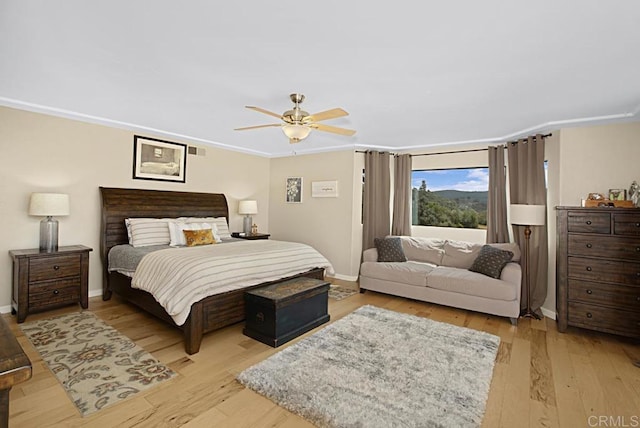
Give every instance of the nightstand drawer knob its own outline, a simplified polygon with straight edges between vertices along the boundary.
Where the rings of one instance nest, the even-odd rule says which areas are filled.
[[[589,312],[586,313],[587,318],[591,318],[594,316]]]
[[[640,272],[637,272],[636,275],[636,277],[640,277]]]
[[[59,265],[55,265],[54,264],[53,269],[57,271],[58,269],[59,271],[60,267]]]
[[[586,222],[587,225],[591,225],[593,223],[589,220],[587,221]]]
[[[640,247],[636,247],[636,252],[640,252]]]
[[[259,322],[264,322],[264,314],[261,312],[260,312],[256,314],[256,320]]]
[[[636,299],[636,301],[640,302],[640,296],[637,296]]]
[[[588,267],[587,265],[586,270],[590,272],[592,271],[592,268],[589,266]]]
[[[636,228],[637,227],[640,227],[640,223],[635,223]]]
[[[592,248],[592,244],[591,243],[587,243],[586,246],[588,248]]]
[[[55,289],[54,291],[53,289],[53,294],[56,295],[60,294],[59,293],[59,290]]]
[[[586,291],[587,294],[591,295],[593,292],[592,290],[588,289]]]

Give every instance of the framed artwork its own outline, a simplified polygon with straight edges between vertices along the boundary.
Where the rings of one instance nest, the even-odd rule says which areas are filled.
[[[186,154],[187,146],[184,144],[171,142],[142,136],[134,135],[133,175],[133,179],[155,180],[179,182],[185,183],[186,175]]]
[[[338,181],[319,181],[317,182],[312,182],[312,197],[338,198]]]
[[[302,203],[302,185],[303,181],[302,177],[290,177],[286,179],[286,203]]]

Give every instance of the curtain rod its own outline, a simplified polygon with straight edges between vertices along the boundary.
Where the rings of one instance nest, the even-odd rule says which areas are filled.
[[[483,151],[488,151],[488,148],[483,148],[481,149],[472,149],[452,151],[440,152],[429,153],[419,154],[413,154],[410,156],[424,156],[437,155],[450,154],[463,153]],[[551,137],[552,133],[541,135],[542,139],[543,138]],[[505,144],[516,144],[518,141],[510,141]],[[368,151],[356,151],[356,153],[365,153]],[[390,154],[394,154],[391,151]]]

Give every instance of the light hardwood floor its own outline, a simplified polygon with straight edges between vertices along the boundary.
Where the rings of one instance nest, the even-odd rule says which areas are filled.
[[[370,292],[338,301],[330,300],[329,309],[332,323],[365,303],[488,332],[502,337],[482,427],[547,427],[640,426],[640,369],[631,364],[640,359],[640,345],[636,342],[615,336],[574,329],[565,334],[558,333],[554,320],[533,321],[521,319],[515,328],[507,319]],[[242,335],[242,323],[205,336],[200,352],[192,356],[185,355],[180,332],[116,299],[104,303],[99,297],[91,299],[89,309],[179,373],[178,377],[86,418],[80,416],[60,385],[17,326],[14,316],[4,315],[33,364],[33,378],[15,386],[10,394],[10,426],[14,428],[54,426],[123,427],[306,427],[312,425],[235,382],[236,374],[300,339],[293,341],[277,350]],[[79,310],[74,306],[29,316],[28,321]],[[342,282],[341,285],[352,286],[356,284]]]

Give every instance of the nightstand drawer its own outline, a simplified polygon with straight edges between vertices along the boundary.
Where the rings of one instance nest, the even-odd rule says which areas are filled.
[[[568,212],[568,232],[575,232],[592,233],[611,234],[611,220],[610,213],[596,213]]]
[[[640,287],[597,283],[572,279],[568,279],[568,297],[570,301],[578,301],[588,304],[596,304],[611,307],[613,312],[617,308],[640,312]]]
[[[72,276],[76,276],[80,274],[80,268],[81,258],[80,254],[75,254],[71,255],[66,255],[52,256],[44,258],[34,258],[29,261],[29,282],[62,278]]]
[[[80,287],[81,281],[80,277],[75,277],[61,280],[42,282],[37,285],[30,285],[29,294],[29,309],[35,309],[77,302],[80,298]]]

